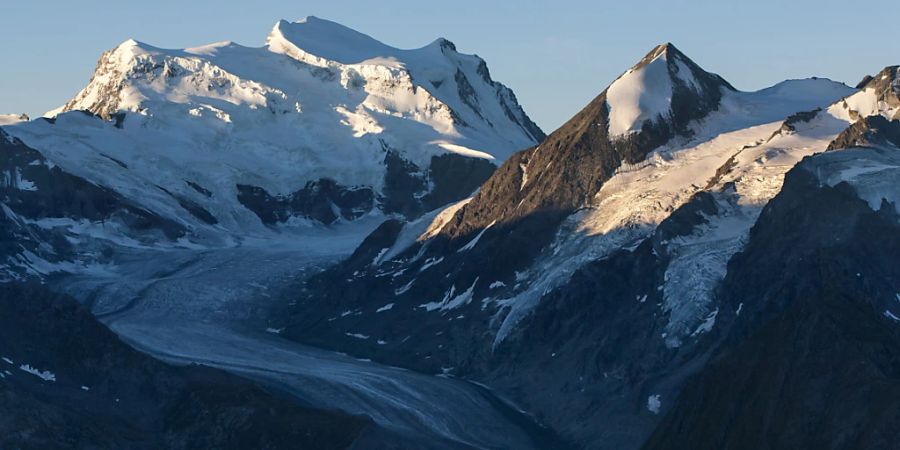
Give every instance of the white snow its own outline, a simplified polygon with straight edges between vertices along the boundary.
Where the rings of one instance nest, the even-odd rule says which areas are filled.
[[[607,102],[609,109],[609,136],[619,136],[639,132],[644,122],[669,114],[673,87],[667,64],[667,52],[662,52],[646,65],[638,69],[632,69],[621,76],[611,84],[606,92]]]
[[[415,278],[413,279],[403,286],[395,290],[395,295],[399,296],[405,293],[412,287],[416,280]]]
[[[418,306],[430,312],[437,310],[445,311],[458,308],[471,302],[473,295],[474,289],[478,281],[477,277],[470,287],[465,291],[455,296],[455,286],[451,286],[450,290],[447,291],[441,301],[437,302],[430,302]]]
[[[876,211],[880,210],[884,201],[892,203],[895,208],[900,208],[900,177],[900,153],[893,149],[880,150],[861,148],[851,148],[825,155],[817,161],[816,174],[821,182],[830,186],[843,182],[850,184],[858,196],[868,204],[871,209]]]
[[[280,21],[270,34],[267,46],[256,48],[225,42],[179,50],[161,49],[131,39],[103,55],[91,82],[68,103],[67,109],[89,109],[109,105],[128,113],[122,127],[79,112],[55,112],[55,125],[43,120],[24,122],[4,119],[4,130],[42,152],[54,165],[121,194],[153,212],[192,228],[192,241],[271,232],[236,199],[236,184],[259,186],[274,195],[286,195],[303,188],[309,181],[327,177],[344,186],[367,186],[379,193],[383,186],[386,147],[427,171],[433,156],[454,153],[502,161],[513,152],[534,145],[535,139],[518,123],[525,120],[515,108],[511,119],[503,105],[512,106],[510,91],[498,83],[489,82],[477,72],[482,59],[452,50],[439,41],[417,50],[398,50],[333,22],[312,17],[296,23]],[[218,219],[218,225],[210,226],[186,213],[176,200],[155,186],[196,203]],[[462,73],[474,91],[475,110],[460,96],[455,76]],[[188,186],[187,180],[212,192],[209,198]],[[303,220],[293,220],[295,228],[310,228]],[[24,179],[19,188],[31,188]]]
[[[389,303],[385,305],[384,305],[376,310],[376,314],[377,313],[383,312],[391,310],[394,306],[394,303]]]
[[[420,235],[417,240],[422,241],[430,239],[440,233],[444,226],[452,220],[456,213],[472,200],[473,197],[469,197],[445,208],[437,214],[427,228],[425,232]]]
[[[12,359],[6,357],[2,357],[1,359],[8,364],[13,365],[14,365],[14,363]]]
[[[434,258],[429,258],[422,266],[419,270],[419,272],[423,272],[424,271],[431,267],[441,263],[442,262],[444,258],[440,257],[436,259]]]
[[[711,331],[715,323],[716,317],[718,313],[718,309],[716,309],[710,313],[691,335],[693,337],[698,335],[704,333]]]
[[[474,248],[484,233],[494,225],[497,221],[493,221],[480,231],[477,235],[461,248],[457,250],[457,254],[458,253],[470,250]]]
[[[654,414],[659,414],[661,406],[660,394],[656,394],[648,397],[647,402],[647,409]]]
[[[369,339],[369,336],[363,334],[357,333],[351,333],[347,332],[349,333],[345,333],[345,335],[359,339]]]
[[[56,382],[56,375],[49,371],[42,371],[27,364],[23,364],[18,368],[21,370],[28,373],[40,378],[45,381],[51,381]]]
[[[15,168],[14,172],[9,170],[2,172],[2,177],[0,177],[0,187],[10,188],[25,191],[36,191],[38,190],[36,186],[33,182],[22,177],[21,169]]]
[[[689,236],[683,236],[664,244],[672,259],[666,273],[666,282],[660,287],[664,299],[662,310],[668,316],[666,343],[674,348],[704,324],[714,309],[712,291],[726,273],[726,263],[734,253],[741,249],[748,233],[764,205],[780,190],[784,174],[804,157],[824,150],[834,137],[850,124],[825,112],[808,123],[795,124],[796,132],[772,137],[789,114],[828,105],[853,91],[846,86],[823,79],[787,81],[757,92],[729,92],[724,95],[721,108],[705,119],[692,125],[695,135],[688,141],[677,139],[653,152],[641,163],[621,167],[596,195],[593,204],[572,215],[563,225],[549,251],[518,278],[524,285],[513,297],[496,300],[498,323],[495,346],[537,305],[541,297],[564,282],[583,264],[606,257],[614,250],[633,247],[651,234],[659,223],[698,192],[706,190],[712,192],[720,212]],[[721,167],[732,157],[736,166],[712,186],[707,185]],[[734,190],[723,189],[727,183],[733,183]]]
[[[836,117],[852,122],[864,117],[880,115],[890,120],[897,118],[900,112],[900,108],[890,105],[883,101],[879,101],[875,89],[871,88],[867,88],[847,97],[842,101],[836,103],[829,108],[828,112]]]
[[[11,125],[29,120],[27,116],[23,114],[0,114],[0,126]]]

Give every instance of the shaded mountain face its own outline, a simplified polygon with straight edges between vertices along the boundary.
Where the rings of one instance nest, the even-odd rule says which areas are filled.
[[[649,152],[677,136],[690,136],[688,124],[717,110],[723,91],[733,90],[729,84],[716,75],[705,72],[672,45],[666,44],[657,47],[536,148],[514,155],[479,192],[439,233],[439,238],[450,240],[449,246],[459,248],[480,231],[490,228],[479,241],[485,252],[517,252],[511,267],[501,268],[505,273],[488,274],[506,278],[523,265],[551,239],[562,219],[591,201],[594,195],[619,167],[643,160]]]
[[[57,271],[97,268],[109,255],[110,245],[115,243],[118,235],[125,235],[147,245],[179,239],[187,233],[186,227],[177,221],[166,218],[147,210],[137,201],[127,198],[111,189],[97,185],[65,171],[19,140],[10,136],[0,129],[0,198],[3,207],[0,217],[0,252],[4,257],[0,267],[0,281],[20,280]],[[74,238],[77,234],[106,237],[90,242]]]
[[[750,449],[755,448],[896,448],[900,433],[896,426],[900,417],[900,298],[897,293],[900,272],[894,262],[900,249],[900,219],[897,208],[897,180],[900,157],[896,148],[857,148],[811,157],[789,173],[781,193],[766,207],[752,231],[746,249],[731,260],[721,291],[721,306],[716,333],[721,342],[709,364],[692,379],[644,448]],[[880,204],[870,195],[877,180]]]
[[[372,424],[366,419],[299,406],[276,393],[268,392],[251,382],[217,370],[198,366],[169,366],[140,353],[125,344],[71,298],[51,292],[41,284],[0,284],[0,403],[0,445],[4,448],[300,448],[348,448]]]
[[[791,80],[758,92],[738,92],[721,83],[717,108],[693,119],[669,137],[638,154],[628,153],[622,143],[648,138],[652,120],[643,123],[638,133],[625,126],[614,129],[624,133],[610,139],[610,114],[617,102],[602,108],[596,101],[538,147],[513,155],[472,198],[416,222],[386,222],[361,245],[351,258],[305,283],[296,302],[272,320],[292,338],[407,367],[477,379],[506,394],[548,426],[588,448],[640,448],[671,408],[689,379],[703,369],[723,344],[725,308],[739,308],[725,303],[721,288],[733,260],[748,246],[752,229],[769,201],[781,191],[785,173],[806,157],[824,151],[853,127],[868,129],[868,145],[892,152],[888,104],[876,104],[871,111],[861,107],[869,94],[824,79]],[[888,173],[877,169],[893,162],[865,163],[859,173],[880,173],[867,182],[854,185],[855,192],[877,212],[883,197],[894,203]],[[563,130],[580,122],[587,131],[568,141],[558,140]],[[859,154],[840,149],[832,153],[859,160]],[[655,49],[630,75],[654,61]],[[660,104],[638,95],[632,105]],[[593,107],[602,120],[583,119]],[[575,142],[570,146],[547,147],[548,142]],[[868,114],[865,127],[854,111]],[[648,117],[643,108],[628,117]],[[666,92],[655,87],[638,93]],[[864,141],[848,139],[849,145],[858,145]],[[613,161],[607,171],[603,158]]]

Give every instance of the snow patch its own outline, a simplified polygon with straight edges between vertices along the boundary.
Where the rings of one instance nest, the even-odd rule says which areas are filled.
[[[659,414],[661,406],[660,394],[656,394],[648,397],[647,402],[647,409],[654,414]]]
[[[614,137],[632,134],[640,131],[644,123],[649,120],[654,120],[670,114],[671,100],[673,90],[672,81],[669,73],[666,53],[662,53],[642,68],[629,70],[610,85],[606,92],[606,98],[609,111],[609,135]]]
[[[23,364],[18,368],[23,371],[33,375],[45,381],[49,381],[56,382],[56,375],[49,371],[42,371],[27,364]]]
[[[457,253],[470,250],[476,246],[482,235],[496,223],[496,221],[493,221],[483,229],[471,240],[464,246],[457,250]]]

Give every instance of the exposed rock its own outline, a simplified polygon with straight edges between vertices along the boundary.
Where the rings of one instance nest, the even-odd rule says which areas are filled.
[[[809,159],[790,172],[781,193],[765,208],[744,251],[731,260],[721,291],[722,301],[715,334],[722,340],[711,361],[686,387],[646,445],[646,449],[693,448],[702,449],[895,448],[900,439],[900,350],[900,323],[889,315],[896,307],[896,287],[900,281],[900,270],[894,262],[900,250],[900,226],[895,206],[885,202],[877,212],[861,199],[851,184],[823,185],[818,174],[828,169],[828,154]]]
[[[263,223],[270,226],[285,222],[294,217],[312,219],[325,224],[331,224],[339,219],[352,220],[370,211],[374,205],[374,195],[370,188],[352,188],[337,185],[334,181],[327,179],[307,183],[304,188],[289,195],[273,195],[260,187],[240,184],[236,186],[239,201],[258,216]]]
[[[827,148],[829,151],[861,146],[891,146],[900,147],[900,122],[896,121],[890,121],[882,116],[869,116],[859,120],[854,123],[832,141]]]

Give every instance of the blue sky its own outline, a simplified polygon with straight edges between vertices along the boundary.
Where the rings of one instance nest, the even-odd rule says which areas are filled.
[[[720,74],[741,90],[755,90],[788,78],[822,76],[854,84],[865,75],[900,61],[894,49],[891,21],[897,10],[891,1],[869,1],[861,8],[844,1],[819,0],[773,1],[652,0],[639,2],[625,0],[487,1],[454,0],[437,2],[393,0],[371,1],[242,1],[156,0],[151,2],[79,0],[54,0],[50,1],[6,2],[0,15],[0,114],[25,112],[34,116],[61,105],[86,84],[101,52],[130,37],[164,48],[182,48],[227,39],[246,45],[261,46],[272,25],[280,18],[294,20],[311,14],[345,24],[395,47],[410,48],[422,46],[441,36],[455,42],[460,51],[478,54],[487,60],[494,78],[513,88],[529,115],[548,132],[567,120],[615,78],[658,43],[670,41],[706,69]]]

